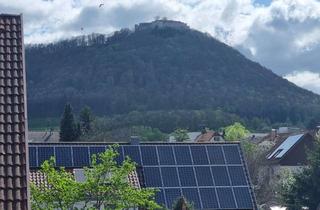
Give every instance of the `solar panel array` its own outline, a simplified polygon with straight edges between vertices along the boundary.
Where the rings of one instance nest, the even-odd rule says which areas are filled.
[[[152,144],[130,145],[121,145],[119,148],[119,157],[117,161],[121,162],[125,156],[128,156],[142,167],[145,187],[152,187],[160,189],[156,197],[157,202],[169,208],[172,207],[173,203],[182,195],[192,202],[196,209],[255,209],[255,203],[246,168],[244,164],[239,144]],[[51,156],[55,156],[57,166],[61,166],[75,168],[80,168],[84,166],[89,166],[91,155],[102,152],[109,146],[105,145],[92,145],[84,144],[80,145],[60,144],[30,144],[29,147],[30,168],[37,168],[47,159]]]

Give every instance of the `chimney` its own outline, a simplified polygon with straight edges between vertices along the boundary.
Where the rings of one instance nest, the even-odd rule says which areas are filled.
[[[274,141],[276,139],[277,135],[277,129],[271,129],[271,141]]]
[[[139,136],[131,136],[130,139],[130,144],[133,145],[139,145],[140,144],[140,140]]]

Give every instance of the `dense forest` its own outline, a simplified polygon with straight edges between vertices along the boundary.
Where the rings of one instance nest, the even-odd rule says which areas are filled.
[[[68,102],[72,104],[76,112],[86,105],[90,106],[95,114],[113,119],[120,115],[124,119],[130,117],[128,113],[135,111],[142,117],[150,113],[177,113],[181,109],[187,116],[182,125],[186,127],[194,127],[188,113],[203,110],[220,110],[243,119],[260,119],[271,124],[289,122],[293,124],[304,123],[320,112],[320,96],[298,87],[275,74],[259,64],[249,60],[236,50],[218,41],[207,34],[185,27],[176,27],[172,26],[162,27],[154,26],[153,22],[135,30],[124,29],[116,32],[111,36],[96,34],[74,38],[44,45],[32,45],[26,47],[26,61],[28,89],[28,108],[30,120],[61,116],[64,105]]]

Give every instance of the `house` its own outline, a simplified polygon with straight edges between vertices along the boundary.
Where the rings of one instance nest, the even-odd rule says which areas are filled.
[[[28,176],[27,147],[26,136],[27,131],[26,114],[26,96],[24,58],[23,31],[22,22],[22,16],[18,15],[0,14],[0,209],[5,210],[25,210],[30,209],[28,201]]]
[[[48,131],[29,131],[28,134],[28,141],[31,142],[59,142],[60,136],[59,137],[59,132],[50,130]]]
[[[204,130],[195,140],[195,142],[200,143],[207,142],[220,141],[224,141],[223,134],[221,134],[218,132],[213,131],[209,130]]]
[[[282,166],[303,166],[307,164],[308,150],[311,150],[313,146],[314,140],[314,136],[309,133],[302,133],[300,134],[292,135],[282,139],[278,141],[274,147],[271,150],[266,157],[270,164]]]
[[[196,138],[202,133],[200,132],[188,132],[187,135],[188,135],[188,139],[184,141],[191,142],[195,142]],[[170,137],[169,135],[169,142],[176,142],[175,137],[171,135]]]
[[[124,157],[128,156],[137,163],[136,172],[139,182],[139,186],[143,188],[151,187],[159,189],[156,195],[156,201],[167,208],[171,208],[174,202],[182,196],[194,203],[195,209],[257,209],[255,198],[241,148],[239,142],[195,143],[160,143],[155,142],[149,143],[146,142],[142,143],[136,141],[133,143],[121,143],[118,148],[119,156],[116,162],[121,163]],[[53,156],[55,157],[57,166],[62,166],[71,171],[81,170],[84,166],[90,166],[90,159],[91,155],[105,151],[111,143],[82,143],[29,143],[29,166],[31,171],[36,173],[43,162]]]

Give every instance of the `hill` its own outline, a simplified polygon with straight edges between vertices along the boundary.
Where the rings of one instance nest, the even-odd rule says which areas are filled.
[[[50,44],[26,46],[26,60],[28,91],[28,106],[30,118],[58,117],[61,113],[65,102],[71,102],[77,111],[81,106],[88,105],[99,115],[125,114],[135,110],[141,112],[148,111],[221,109],[226,112],[233,113],[246,118],[257,117],[267,119],[271,122],[284,122],[289,120],[294,123],[306,120],[311,115],[319,110],[320,97],[312,92],[300,88],[275,74],[259,64],[249,60],[236,50],[218,41],[207,34],[191,29],[182,22],[158,20],[150,23],[143,23],[136,26],[134,30],[124,29],[108,37],[100,34],[79,37]]]

